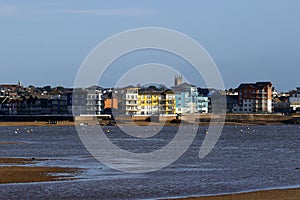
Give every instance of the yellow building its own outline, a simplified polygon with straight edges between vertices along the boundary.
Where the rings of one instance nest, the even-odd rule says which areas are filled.
[[[160,93],[162,92],[154,91],[139,91],[138,100],[138,104],[139,114],[144,115],[154,115],[159,114],[159,101]]]
[[[164,114],[162,115],[169,114],[175,114],[176,110],[176,103],[175,94],[171,90],[159,91],[144,90],[139,90],[138,99],[138,114],[143,115],[153,115]]]

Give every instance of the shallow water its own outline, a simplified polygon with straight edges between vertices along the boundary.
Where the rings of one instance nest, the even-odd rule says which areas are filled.
[[[83,145],[74,127],[0,127],[0,142],[22,142],[18,144],[0,144],[0,157],[31,157],[47,159],[37,165],[87,168],[84,172],[77,177],[81,180],[73,181],[18,184],[0,184],[0,199],[14,199],[18,198],[33,199],[41,198],[48,199],[72,198],[81,199],[148,199],[170,197],[195,196],[238,192],[274,188],[296,187],[300,185],[300,170],[295,169],[300,167],[300,126],[276,125],[271,126],[251,126],[249,131],[246,127],[225,126],[223,130],[221,137],[213,150],[204,159],[199,159],[199,150],[205,135],[205,127],[200,127],[190,148],[173,164],[158,171],[146,173],[132,174],[117,171],[102,164],[92,157]],[[176,127],[166,127],[154,137],[141,139],[126,135],[116,127],[104,127],[110,130],[108,136],[113,143],[131,152],[150,152],[160,148],[167,144],[173,139],[177,129]],[[119,163],[127,163],[124,157]]]

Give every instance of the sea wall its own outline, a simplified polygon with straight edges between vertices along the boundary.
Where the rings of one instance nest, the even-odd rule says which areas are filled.
[[[123,123],[135,121],[162,122],[183,121],[191,123],[199,123],[203,122],[207,123],[214,119],[214,121],[222,120],[225,117],[225,122],[240,123],[265,124],[277,123],[294,124],[300,124],[300,115],[288,115],[290,116],[275,114],[228,114],[225,116],[210,114],[190,114],[188,115],[183,115],[178,117],[175,115],[146,116],[141,115],[131,116],[116,116],[114,120],[118,123]],[[0,121],[5,122],[32,122],[36,121],[39,122],[44,121],[49,122],[74,121],[73,116],[65,115],[13,115],[9,116],[0,116]],[[105,116],[101,117],[97,116],[76,116],[76,121],[81,123],[94,124],[98,123],[102,124],[113,123],[113,119],[109,117]]]
[[[291,116],[287,116],[279,114],[227,114],[226,117],[226,122],[231,122],[250,123],[256,123],[260,124],[269,123],[289,123],[293,117]]]

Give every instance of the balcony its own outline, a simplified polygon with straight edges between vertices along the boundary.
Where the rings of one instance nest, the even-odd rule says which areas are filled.
[[[126,105],[130,105],[128,106],[132,105],[133,106],[137,106],[139,104],[136,102],[126,102]]]
[[[139,110],[136,108],[128,108],[130,109],[126,109],[126,111],[131,112],[137,112]]]

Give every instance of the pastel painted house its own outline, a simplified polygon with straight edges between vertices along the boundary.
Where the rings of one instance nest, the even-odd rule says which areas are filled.
[[[185,83],[183,83],[172,87],[172,91],[175,93],[176,105],[176,112],[177,114],[198,113],[207,113],[208,111],[208,106],[209,100],[207,96],[199,95],[197,87],[191,84]]]

